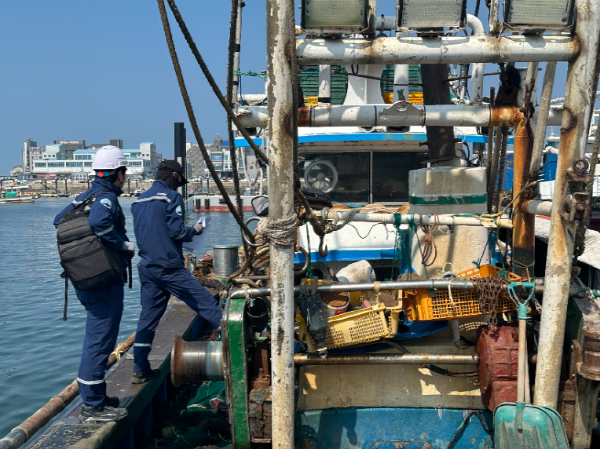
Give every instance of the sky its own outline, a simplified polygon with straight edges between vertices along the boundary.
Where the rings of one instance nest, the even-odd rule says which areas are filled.
[[[12,167],[20,162],[23,143],[29,136],[40,145],[50,144],[55,140],[85,140],[86,144],[107,142],[111,139],[123,139],[125,148],[138,148],[141,142],[154,142],[165,158],[173,157],[173,122],[185,122],[187,141],[196,142],[188,121],[168,52],[156,0],[1,0],[0,9],[0,175],[8,175]],[[231,2],[226,0],[177,0],[178,7],[201,53],[223,92],[226,84],[227,53]],[[226,121],[225,114],[196,63],[171,16],[171,24],[177,50],[203,139],[209,143],[219,133],[226,138]],[[241,70],[259,72],[266,69],[265,0],[245,0],[241,54]],[[242,77],[242,93],[263,93],[264,85],[260,78]],[[559,63],[553,97],[563,96],[566,76],[566,63]],[[378,13],[394,14],[394,0],[379,0]],[[486,77],[485,92],[498,84],[497,77]],[[479,17],[487,24],[488,11],[483,0]],[[468,12],[473,13],[476,0],[468,0]],[[497,66],[487,63],[485,72],[497,70]]]

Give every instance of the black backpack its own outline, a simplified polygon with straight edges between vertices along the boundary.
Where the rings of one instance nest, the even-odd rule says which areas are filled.
[[[65,278],[65,313],[67,305],[67,279],[70,279],[74,287],[78,290],[90,290],[102,285],[113,283],[123,283],[122,274],[126,266],[126,262],[121,251],[106,245],[92,230],[88,223],[91,206],[97,195],[107,191],[99,191],[82,202],[65,215],[60,222],[57,229],[57,242],[61,265],[65,271],[61,276]],[[121,219],[124,220],[123,211],[119,208]],[[129,279],[131,285],[131,272]],[[62,320],[67,320],[65,315]]]

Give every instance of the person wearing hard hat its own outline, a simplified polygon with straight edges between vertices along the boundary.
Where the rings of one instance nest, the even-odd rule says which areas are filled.
[[[82,351],[82,356],[77,379],[83,407],[79,417],[82,422],[106,422],[119,420],[127,416],[127,410],[119,407],[119,399],[115,397],[107,397],[106,390],[105,375],[108,358],[115,347],[124,305],[124,286],[126,274],[123,270],[122,282],[104,284],[100,287],[89,290],[76,290],[77,296],[87,311],[86,330]],[[98,150],[93,159],[92,168],[96,174],[91,186],[87,191],[81,194],[55,218],[54,225],[58,228],[63,216],[89,198],[93,197],[88,218],[88,223],[95,235],[99,237],[104,245],[117,249],[126,262],[133,256],[134,245],[128,241],[125,228],[125,218],[117,199],[122,193],[122,188],[126,180],[127,160],[122,151],[114,146],[104,146]]]
[[[159,369],[152,369],[148,359],[157,326],[166,309],[170,297],[174,296],[183,301],[198,313],[199,332],[209,332],[219,328],[222,312],[217,301],[191,274],[185,267],[181,243],[191,241],[195,235],[201,234],[203,230],[200,221],[190,228],[185,226],[185,211],[182,197],[176,189],[187,184],[181,165],[173,160],[165,160],[159,165],[156,179],[150,189],[143,193],[132,205],[134,230],[141,260],[137,267],[141,284],[141,302],[142,308],[136,332],[134,347],[134,370],[132,383],[138,384],[161,377]]]

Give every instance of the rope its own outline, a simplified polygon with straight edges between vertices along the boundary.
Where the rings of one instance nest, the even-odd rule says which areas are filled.
[[[165,6],[163,0],[157,0],[164,32],[169,50],[170,55],[190,123],[206,164],[226,203],[230,211],[243,231],[253,240],[252,233],[248,228],[241,217],[237,212],[230,198],[211,161],[198,126],[187,90],[174,44]],[[167,0],[172,10],[177,11],[176,17],[181,18],[172,0]]]
[[[297,225],[296,227],[297,218],[295,214],[285,219],[283,219],[272,222],[266,216],[259,221],[255,232],[265,240],[278,247],[288,247],[293,246],[296,240],[297,230]]]
[[[237,129],[246,139],[249,145],[254,151],[258,159],[268,164],[268,160],[266,156],[254,142],[252,138],[245,129],[223,96],[220,90],[196,46],[191,35],[188,30],[186,25],[181,16],[174,0],[167,0],[170,8],[189,46],[203,73],[221,104],[226,111],[231,120],[235,123]],[[157,0],[161,9],[161,20],[163,16],[164,5],[163,0]],[[167,19],[165,10],[164,16],[163,25]]]
[[[473,215],[474,218],[478,218],[481,222],[483,219],[495,219],[504,215],[507,210],[514,205],[514,204],[518,199],[521,194],[527,189],[537,184],[539,181],[532,181],[523,187],[523,188],[513,199],[508,205],[499,212],[494,214],[489,214]]]
[[[114,351],[110,354],[115,356],[117,362],[121,358],[123,354],[127,352],[124,348],[129,348],[129,346],[125,343],[127,342],[123,342],[119,344],[118,344]]]
[[[236,35],[237,29],[239,0],[232,0],[231,9],[230,30],[228,50],[227,79],[226,93],[229,104],[233,107],[237,100],[233,98],[233,75],[234,56],[236,44]],[[230,157],[232,166],[234,188],[236,200],[237,210],[242,220],[244,219],[243,204],[241,193],[239,178],[237,158],[237,153],[235,143],[233,128],[233,124],[231,119],[228,115],[227,120],[227,127]],[[243,238],[242,240],[243,249],[247,255],[248,252],[248,246]]]
[[[267,79],[267,75],[266,74],[249,71],[247,72],[235,71],[234,70],[233,75],[240,76],[246,76],[259,77],[265,80]]]
[[[517,261],[513,258],[512,261],[513,267],[518,267],[526,270],[528,280],[532,278],[531,274],[529,271],[530,268],[534,267],[535,263],[527,264],[527,265]]]
[[[422,224],[422,215],[420,215],[420,227],[422,231],[425,235],[424,248],[421,252],[422,262],[425,267],[431,266],[435,261],[437,257],[437,247],[434,239],[433,234],[439,227],[439,218],[437,214],[434,214],[434,224],[430,225],[426,225]]]
[[[360,209],[354,209],[347,211],[347,215],[341,223],[339,221],[340,217],[338,212],[334,209],[324,208],[322,211],[322,217],[325,219],[329,218],[332,221],[328,221],[325,225],[325,233],[331,233],[337,231],[341,229],[350,223],[356,214],[360,213]],[[332,216],[333,218],[329,217]]]

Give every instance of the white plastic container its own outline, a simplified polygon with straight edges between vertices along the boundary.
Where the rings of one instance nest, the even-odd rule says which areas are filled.
[[[411,214],[454,214],[487,213],[487,199],[486,168],[448,167],[442,167],[426,168],[409,172],[409,198]]]
[[[443,166],[416,170],[409,173],[410,214],[450,214],[454,215],[467,214],[479,214],[487,212],[486,168],[447,167]],[[473,267],[472,261],[478,261],[482,264],[489,263],[489,249],[484,250],[488,242],[488,229],[480,226],[456,226],[452,233],[447,226],[441,226],[433,235],[437,250],[437,256],[432,266],[428,267],[423,266],[421,253],[426,235],[419,228],[413,237],[412,246],[412,267],[420,276],[427,277],[435,276],[438,270],[458,272]]]

